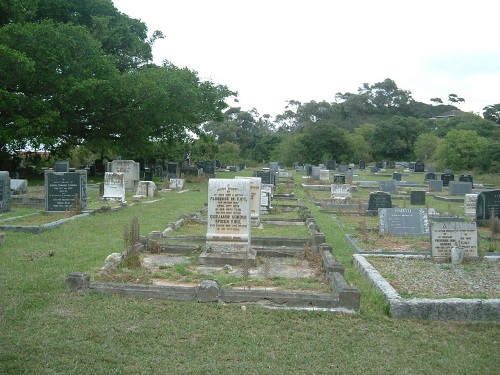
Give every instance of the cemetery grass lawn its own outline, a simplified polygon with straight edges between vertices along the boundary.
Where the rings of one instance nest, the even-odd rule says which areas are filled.
[[[6,241],[0,247],[0,374],[262,374],[497,374],[500,358],[500,322],[466,323],[430,321],[398,320],[387,317],[387,307],[382,298],[352,266],[352,252],[343,235],[345,231],[326,214],[320,213],[317,207],[310,205],[310,209],[335,252],[335,258],[346,266],[346,280],[358,287],[362,294],[360,314],[355,316],[322,312],[270,310],[250,305],[244,310],[238,305],[205,304],[135,299],[113,296],[87,295],[69,292],[64,286],[64,279],[69,272],[92,272],[102,266],[103,261],[111,252],[122,252],[124,227],[130,224],[132,217],[138,217],[142,236],[153,230],[163,230],[168,222],[175,222],[181,214],[194,212],[206,202],[207,189],[201,184],[199,190],[182,193],[161,193],[161,201],[150,204],[141,203],[109,214],[98,214],[69,222],[56,229],[39,234],[6,232]]]

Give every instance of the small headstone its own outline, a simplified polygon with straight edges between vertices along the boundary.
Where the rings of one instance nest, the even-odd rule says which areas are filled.
[[[329,181],[330,177],[330,171],[328,170],[320,170],[320,175],[319,177],[320,181]]]
[[[396,181],[392,180],[383,180],[379,181],[379,190],[382,191],[390,193],[395,193],[397,192],[397,188]]]
[[[55,163],[54,170],[56,172],[69,172],[69,161],[58,161]]]
[[[432,172],[428,172],[425,174],[424,181],[435,180],[436,180],[436,173]]]
[[[125,199],[125,184],[124,177],[123,173],[117,172],[106,172],[104,178],[104,184],[103,199],[114,199],[123,202]]]
[[[454,175],[455,174],[447,172],[449,173],[445,173],[441,174],[441,180],[443,184],[443,186],[448,186],[450,181],[454,181]]]
[[[451,248],[451,260],[452,264],[457,265],[462,264],[465,254],[465,249],[455,246]]]
[[[379,170],[380,169],[376,166],[370,168],[371,173],[377,173]]]
[[[28,180],[22,179],[11,179],[11,194],[13,195],[26,194],[27,192]]]
[[[152,181],[139,181],[138,184],[135,195],[146,197],[154,197],[156,192],[156,184]]]
[[[260,217],[261,195],[262,187],[261,178],[257,177],[236,176],[235,179],[248,179],[250,182],[250,206],[252,225],[257,227],[260,223]]]
[[[411,205],[425,205],[426,203],[426,193],[425,191],[417,190],[412,190],[410,193],[410,201]]]
[[[74,172],[56,172],[48,170],[45,173],[45,210],[57,212],[62,211],[69,211],[78,203],[83,211],[87,208],[87,174],[86,170],[78,170]]]
[[[261,178],[261,183],[264,184],[270,184],[274,185],[274,184],[271,180],[271,173],[270,171],[266,171],[260,170],[262,171],[254,171],[253,173],[253,177],[257,177]]]
[[[169,180],[169,188],[172,189],[182,189],[184,186],[185,180],[183,179],[175,179],[173,178]]]
[[[401,235],[429,235],[429,221],[427,211],[426,209],[402,208],[380,208],[378,211],[380,226],[380,234]]]
[[[463,196],[466,194],[470,194],[472,191],[472,182],[460,182],[450,181],[449,184],[449,194],[453,196]]]
[[[348,169],[350,170],[345,171],[345,175],[346,183],[351,184],[352,184],[354,176],[354,171],[352,169]]]
[[[365,170],[366,168],[366,162],[364,160],[360,160],[359,163],[359,169],[361,170]]]
[[[338,174],[334,174],[333,180],[334,184],[344,184],[346,183],[346,179],[345,175]]]
[[[331,198],[334,200],[345,201],[351,198],[352,196],[351,192],[350,191],[351,186],[348,184],[332,184],[331,187]]]
[[[441,180],[429,180],[429,191],[432,192],[442,192],[443,188],[443,181]]]
[[[331,170],[335,170],[336,168],[336,161],[334,160],[328,160],[326,164],[326,169]]]
[[[433,222],[431,225],[431,250],[433,258],[450,259],[451,255],[451,251],[453,247],[458,247],[464,250],[466,258],[478,258],[478,240],[476,223],[471,223],[451,221],[452,222]]]
[[[464,201],[465,216],[474,217],[476,214],[477,200],[478,194],[465,194]]]
[[[393,208],[391,195],[392,194],[380,191],[377,192],[373,192],[369,194],[368,209],[368,211],[372,211],[374,213],[378,213],[378,209],[381,208]]]
[[[398,182],[401,181],[402,177],[402,174],[398,172],[393,172],[393,180],[398,181]]]
[[[470,182],[473,187],[473,176],[469,174],[461,174],[459,177],[459,182]]]
[[[279,171],[279,162],[269,162],[269,169],[272,171],[277,171],[275,172]]]
[[[5,171],[0,171],[0,213],[7,212],[11,210],[11,180],[9,176],[9,172]]]
[[[169,162],[167,168],[167,177],[170,181],[170,179],[175,179],[179,177],[179,171],[178,164],[174,162]]]
[[[378,169],[382,169],[384,166],[384,165],[383,161],[378,161],[375,163],[375,167]]]
[[[416,162],[414,165],[413,171],[416,172],[424,172],[425,168],[424,163],[420,162]]]

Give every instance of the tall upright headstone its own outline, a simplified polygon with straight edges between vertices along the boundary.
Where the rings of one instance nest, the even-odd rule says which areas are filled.
[[[252,226],[260,226],[260,213],[261,199],[262,183],[260,177],[256,177],[236,176],[235,179],[248,179],[250,182],[250,191],[251,195],[250,200],[250,204],[251,218]]]
[[[490,219],[490,217],[495,217],[500,218],[500,190],[490,190],[488,191],[484,191],[478,194],[476,206],[476,219],[479,223],[479,221],[485,221]]]
[[[367,211],[369,214],[376,215],[378,214],[378,208],[393,208],[391,194],[386,192],[378,191],[377,192],[373,192],[369,194],[368,208]]]
[[[465,194],[464,199],[464,204],[465,216],[474,217],[476,214],[477,200],[478,194]]]
[[[11,210],[11,180],[9,176],[9,172],[5,171],[0,171],[0,213],[7,212]]]
[[[74,172],[56,172],[48,170],[45,173],[45,194],[46,198],[45,207],[46,211],[51,211],[58,212],[71,210],[77,202],[83,211],[87,208],[87,170],[77,170]]]
[[[135,190],[140,179],[140,164],[132,160],[114,160],[108,163],[107,172],[118,172],[123,173],[124,177],[125,184],[125,188],[129,190]]]
[[[123,202],[125,199],[125,184],[124,177],[123,173],[119,172],[106,172],[104,178],[104,190],[103,199],[107,200],[108,199],[112,199]]]
[[[243,265],[254,266],[256,262],[256,251],[251,248],[251,213],[250,209],[251,189],[249,179],[210,179],[208,190],[208,209],[206,243],[205,251],[200,255],[199,260],[201,264],[210,265]]]

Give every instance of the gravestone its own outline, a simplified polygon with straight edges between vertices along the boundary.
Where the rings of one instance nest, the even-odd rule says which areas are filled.
[[[431,225],[431,253],[434,258],[450,259],[452,248],[456,246],[465,250],[465,258],[478,258],[478,240],[476,223],[456,222],[451,222],[433,222]]]
[[[378,169],[382,169],[384,166],[384,165],[383,161],[378,161],[375,163],[375,167]]]
[[[269,171],[254,171],[253,173],[253,177],[257,177],[261,178],[261,183],[264,184],[272,184],[274,187],[274,183],[271,179],[271,172]]]
[[[414,165],[413,171],[416,172],[424,172],[425,170],[425,168],[424,163],[420,162],[416,162]]]
[[[348,166],[343,164],[339,164],[337,168],[339,173],[345,173],[349,168]]]
[[[397,192],[397,188],[396,181],[392,180],[383,180],[379,181],[379,190],[382,191],[390,193],[395,193]]]
[[[57,172],[69,172],[69,161],[57,161],[55,162],[54,171]]]
[[[361,170],[365,170],[366,168],[366,162],[364,160],[360,160],[359,163],[359,169]]]
[[[354,177],[354,173],[352,169],[348,169],[350,170],[345,171],[345,177],[346,183],[351,184],[352,184]]]
[[[250,248],[251,242],[250,185],[250,179],[210,179],[208,189],[208,202],[206,248],[199,258],[200,263],[204,265],[243,265],[254,266],[256,262],[256,251]]]
[[[424,181],[435,180],[436,180],[436,173],[432,172],[427,172],[424,177]]]
[[[406,208],[380,208],[378,211],[380,226],[380,234],[401,235],[429,235],[430,232],[429,227],[429,221],[427,211],[426,209]]]
[[[478,194],[465,194],[464,201],[465,216],[475,217],[476,213],[477,201]]]
[[[432,192],[442,192],[443,190],[443,181],[441,180],[429,180],[429,191]]]
[[[264,211],[266,212],[272,208],[272,199],[274,191],[274,185],[270,184],[261,184],[261,212]]]
[[[402,177],[402,174],[398,172],[393,172],[392,179],[393,177],[393,180],[400,182]]]
[[[490,190],[488,191],[484,191],[478,194],[476,206],[476,219],[479,223],[479,221],[484,221],[488,220],[492,217],[500,218],[500,190]]]
[[[349,200],[352,196],[352,195],[350,191],[351,186],[348,184],[332,184],[331,187],[331,198],[336,201],[340,201],[343,202]]]
[[[426,203],[426,192],[421,190],[412,190],[410,193],[410,201],[411,205],[425,205]]]
[[[124,177],[123,173],[119,172],[106,172],[104,178],[104,187],[103,200],[112,199],[123,202],[125,199],[125,184]]]
[[[184,186],[185,181],[186,180],[182,179],[173,178],[169,180],[169,188],[172,189],[182,189]]]
[[[452,181],[454,181],[454,174],[452,173],[444,173],[442,174],[441,175],[441,181],[443,182],[443,186],[449,186],[449,182]]]
[[[313,166],[312,168],[312,172],[311,176],[313,180],[318,181],[320,178],[320,174],[321,168],[318,166]]]
[[[236,176],[235,179],[248,179],[250,182],[250,211],[252,226],[260,226],[260,215],[261,197],[262,185],[261,178],[257,177]]]
[[[320,175],[319,177],[320,181],[329,181],[330,179],[330,171],[328,170],[320,170]]]
[[[7,212],[11,210],[11,180],[9,176],[9,172],[5,171],[0,171],[0,213]]]
[[[81,210],[85,210],[87,207],[87,177],[86,170],[78,170],[74,172],[56,172],[48,170],[45,173],[45,210],[51,212],[70,211],[75,205],[75,203],[79,203]]]
[[[154,196],[156,192],[156,184],[152,181],[139,181],[138,184],[135,194],[136,196],[153,197],[155,197]]]
[[[368,206],[367,210],[373,214],[378,214],[378,209],[381,208],[393,208],[391,194],[386,192],[378,191],[376,192],[373,192],[369,194]]]
[[[306,165],[305,168],[306,174],[307,176],[311,176],[312,174],[312,167],[313,169],[312,165]]]
[[[344,184],[346,183],[346,179],[345,175],[335,174],[334,175],[333,180],[334,184]]]
[[[327,160],[326,167],[326,169],[331,170],[335,170],[336,168],[336,161],[334,160]]]
[[[461,174],[459,177],[459,182],[470,182],[472,187],[473,185],[473,176],[469,174]]]
[[[379,170],[380,169],[376,166],[374,166],[370,168],[371,173],[377,173]]]
[[[269,162],[269,168],[271,171],[275,171],[275,172],[279,171],[279,162]]]
[[[204,161],[203,164],[202,169],[203,167],[203,173],[209,178],[214,178],[216,177],[215,172],[215,162],[212,160],[208,161]]]
[[[167,177],[169,180],[173,179],[177,179],[179,176],[179,171],[178,164],[174,162],[168,162],[167,169]]]
[[[11,179],[10,184],[11,194],[14,195],[27,194],[28,180],[22,179]]]
[[[395,161],[386,161],[386,165],[385,168],[388,169],[394,169],[396,168],[396,164]]]
[[[472,182],[460,182],[450,181],[449,184],[449,194],[453,196],[462,196],[466,194],[470,194],[472,191]]]
[[[107,172],[114,172],[123,173],[124,177],[125,185],[126,190],[135,190],[140,179],[140,164],[132,160],[114,160],[107,164]]]

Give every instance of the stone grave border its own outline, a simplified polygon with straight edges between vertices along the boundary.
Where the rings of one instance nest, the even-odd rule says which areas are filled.
[[[333,253],[333,247],[325,242],[325,235],[320,232],[313,218],[309,218],[306,222],[310,233],[310,239],[300,239],[301,247],[307,242],[317,244],[316,249],[322,256],[323,267],[325,271],[325,279],[331,283],[333,292],[329,293],[268,290],[264,289],[239,289],[223,288],[214,280],[202,280],[198,286],[173,286],[102,282],[91,282],[89,274],[78,272],[67,274],[65,282],[67,288],[74,292],[124,296],[129,297],[158,299],[162,300],[222,303],[251,303],[270,308],[302,309],[314,311],[323,310],[340,313],[355,314],[359,313],[361,295],[358,288],[347,283],[344,277],[344,266],[335,260]],[[152,231],[147,239],[142,237],[140,247],[146,249],[149,241],[166,237],[177,228],[181,227],[191,218],[199,218],[206,208],[197,211],[192,215],[183,215],[175,222],[167,224],[167,228],[163,231]],[[257,256],[269,255],[269,248],[257,249]],[[266,239],[252,238],[252,246]],[[127,250],[120,255],[122,260]],[[283,251],[279,249],[278,253]]]
[[[382,251],[375,253],[371,252],[369,253],[358,248],[356,241],[346,234],[346,237],[351,246],[355,248],[356,254],[353,255],[353,261],[355,266],[370,282],[375,289],[382,293],[384,299],[389,305],[389,316],[399,319],[441,320],[452,321],[500,321],[500,299],[465,299],[457,298],[435,299],[424,298],[404,299],[399,294],[381,274],[368,262],[366,258],[372,256],[400,257],[417,258],[426,258],[431,256],[428,254],[406,252],[403,254],[395,252],[390,253]]]

